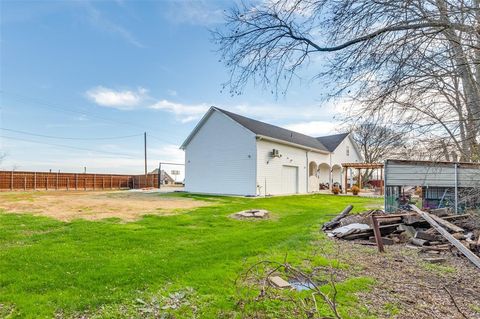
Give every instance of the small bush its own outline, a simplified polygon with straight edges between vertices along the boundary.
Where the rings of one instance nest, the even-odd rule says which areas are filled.
[[[351,190],[352,190],[353,195],[358,195],[360,191],[360,188],[358,186],[354,185]]]
[[[336,195],[338,195],[340,192],[340,188],[338,186],[334,186],[332,189],[332,193]]]

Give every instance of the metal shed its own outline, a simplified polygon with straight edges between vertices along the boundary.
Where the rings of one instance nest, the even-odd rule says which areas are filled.
[[[405,199],[404,196],[406,188],[421,187],[422,191],[422,208],[452,207],[457,212],[466,208],[479,208],[480,202],[477,193],[480,193],[480,164],[476,163],[451,162],[418,161],[406,160],[386,160],[384,168],[385,172],[385,210],[389,212],[397,210]]]

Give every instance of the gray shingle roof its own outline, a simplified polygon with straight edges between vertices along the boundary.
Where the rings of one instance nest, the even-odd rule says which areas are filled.
[[[252,119],[215,107],[215,109],[223,113],[244,127],[256,134],[292,143],[323,151],[330,151],[319,139],[273,125]]]
[[[333,135],[318,137],[316,138],[331,152],[333,152],[338,146],[349,134],[350,133],[340,133],[342,134],[337,134]]]

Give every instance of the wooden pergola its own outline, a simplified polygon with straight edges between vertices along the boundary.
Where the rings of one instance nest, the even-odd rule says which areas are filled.
[[[361,171],[364,169],[379,169],[380,171],[380,179],[381,183],[380,188],[380,194],[383,195],[383,191],[384,181],[383,172],[384,164],[382,163],[342,163],[342,167],[344,168],[344,191],[345,195],[347,193],[348,177],[348,172],[349,168],[357,169],[358,171],[358,185],[361,190],[362,186],[362,178]]]

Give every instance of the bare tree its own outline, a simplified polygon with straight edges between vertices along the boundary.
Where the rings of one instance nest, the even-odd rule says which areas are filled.
[[[407,127],[415,133],[436,141],[441,141],[460,156],[462,160],[479,161],[480,101],[480,34],[478,26],[480,22],[480,0],[415,0],[405,1],[387,0],[383,1],[365,0],[277,0],[258,5],[234,7],[230,12],[224,27],[213,33],[219,46],[222,59],[232,75],[226,85],[232,94],[239,94],[250,79],[271,89],[275,92],[285,93],[292,79],[301,75],[301,70],[312,74],[313,78],[325,80],[323,84],[329,88],[331,96],[349,96],[362,106],[352,111],[349,118],[355,120],[388,115],[391,124]],[[320,65],[311,63],[317,55],[326,62]]]
[[[364,122],[353,128],[352,135],[353,138],[359,147],[364,159],[368,163],[376,163],[395,156],[405,145],[403,132],[398,132],[374,122]]]

